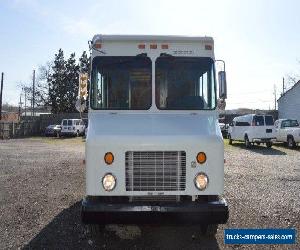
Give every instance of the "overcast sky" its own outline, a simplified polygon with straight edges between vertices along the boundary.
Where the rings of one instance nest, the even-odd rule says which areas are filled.
[[[215,41],[215,54],[217,59],[224,59],[226,63],[228,90],[227,108],[274,108],[274,83],[279,95],[282,88],[282,77],[292,73],[300,73],[300,42],[300,1],[278,0],[269,1],[259,0],[214,1],[210,0],[182,1],[154,1],[116,1],[110,0],[106,1],[94,0],[76,1],[0,0],[0,71],[5,72],[4,101],[17,105],[20,92],[18,82],[30,82],[32,70],[52,59],[59,48],[63,48],[67,56],[73,51],[79,56],[83,50],[88,50],[87,43],[95,33],[106,34],[152,34],[167,35],[212,36]]]

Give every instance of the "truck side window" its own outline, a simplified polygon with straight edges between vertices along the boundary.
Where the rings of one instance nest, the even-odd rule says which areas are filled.
[[[262,116],[257,116],[257,115],[253,117],[253,119],[255,126],[264,126],[264,117]]]

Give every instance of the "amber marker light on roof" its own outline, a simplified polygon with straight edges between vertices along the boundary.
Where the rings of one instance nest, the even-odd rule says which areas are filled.
[[[205,46],[205,50],[212,50],[212,45],[206,44]]]
[[[205,163],[206,161],[206,154],[204,152],[200,152],[198,153],[196,158],[198,163],[201,164]]]
[[[94,48],[99,49],[103,48],[102,47],[102,44],[100,43],[95,43],[94,46]]]
[[[150,49],[157,49],[157,44],[150,44]]]
[[[104,160],[106,164],[111,165],[112,164],[114,160],[114,156],[111,152],[107,152],[104,157]]]

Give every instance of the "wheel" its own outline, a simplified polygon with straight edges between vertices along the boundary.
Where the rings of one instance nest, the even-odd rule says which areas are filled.
[[[294,148],[296,144],[295,143],[294,138],[291,136],[289,136],[287,142],[287,146],[290,148]]]
[[[256,142],[256,143],[259,147],[260,143],[260,142]]]
[[[272,146],[272,142],[266,142],[266,146],[267,148],[271,148]]]
[[[251,146],[251,144],[249,140],[247,135],[246,134],[244,141],[245,139],[245,144],[246,148],[250,148]]]
[[[231,135],[229,133],[228,137],[229,141],[229,145],[232,145],[232,141],[233,142],[231,138]]]
[[[212,237],[216,235],[218,227],[218,224],[210,224],[208,225],[201,225],[201,236]]]

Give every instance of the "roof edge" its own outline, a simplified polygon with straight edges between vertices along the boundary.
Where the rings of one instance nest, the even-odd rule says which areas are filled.
[[[93,37],[92,41],[98,40],[109,41],[165,41],[183,41],[194,42],[198,41],[209,42],[214,42],[213,38],[208,36],[186,36],[166,35],[106,35],[98,34]]]

